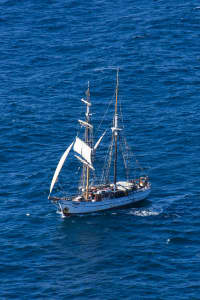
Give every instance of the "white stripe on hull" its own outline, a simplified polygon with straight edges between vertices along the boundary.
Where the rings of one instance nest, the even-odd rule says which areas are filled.
[[[127,196],[116,198],[104,198],[103,200],[99,201],[91,202],[93,201],[84,202],[80,202],[63,200],[59,201],[62,210],[66,208],[67,209],[69,214],[80,214],[96,212],[106,210],[123,206],[129,205],[138,201],[140,201],[146,198],[150,193],[150,188],[145,188],[138,191],[134,191]]]

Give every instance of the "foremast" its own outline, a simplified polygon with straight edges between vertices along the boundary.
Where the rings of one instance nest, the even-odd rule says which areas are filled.
[[[82,99],[81,99],[86,105],[85,122],[81,122],[83,123],[81,124],[85,126],[85,142],[90,148],[92,145],[92,139],[91,141],[93,127],[90,123],[90,108],[91,104],[90,99],[90,90],[89,81],[88,83],[88,88],[86,92],[86,100]],[[85,190],[85,199],[88,200],[89,190],[90,171],[90,169],[88,165],[83,164],[83,168],[82,187],[84,192]]]
[[[117,69],[116,85],[115,96],[115,105],[114,122],[113,121],[114,125],[111,129],[112,129],[112,132],[114,140],[115,147],[114,156],[114,185],[116,188],[117,176],[117,166],[118,148],[118,132],[122,129],[118,128],[118,96],[119,78],[119,69]]]

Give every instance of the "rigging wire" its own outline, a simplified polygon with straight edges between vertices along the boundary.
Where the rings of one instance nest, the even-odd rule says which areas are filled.
[[[101,181],[103,184],[104,180],[107,181],[109,180],[109,176],[110,168],[112,160],[112,155],[113,149],[114,139],[112,134],[112,138],[110,146],[109,145],[107,153],[105,157],[103,170],[102,175]]]
[[[126,153],[124,153],[123,148],[123,135],[121,140],[120,136],[119,135],[119,142],[120,150],[122,155],[124,166],[127,179],[128,181],[129,175],[128,160],[126,158]]]
[[[130,165],[131,158],[131,154],[134,159],[137,166],[140,170],[142,172],[144,172],[144,169],[140,164],[136,156],[133,151],[131,151],[130,147],[128,145],[126,138],[123,136],[125,146],[128,156],[128,160]],[[123,130],[125,128],[124,123],[124,121],[122,111],[122,105],[120,99],[119,97],[120,116],[122,123]]]
[[[98,126],[95,134],[94,137],[95,138],[100,129],[102,124],[105,119],[105,117],[107,114],[111,104],[112,102],[113,104],[114,94],[108,105],[107,104],[107,108],[103,116],[103,117]]]

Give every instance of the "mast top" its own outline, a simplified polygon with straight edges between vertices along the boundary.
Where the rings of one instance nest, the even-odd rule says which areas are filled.
[[[85,93],[86,97],[86,99],[82,98],[81,97],[81,101],[85,103],[87,106],[91,106],[92,105],[90,101],[90,83],[88,80],[88,87]]]
[[[117,68],[116,81],[116,88],[115,92],[116,96],[115,105],[114,122],[112,129],[111,127],[112,132],[116,133],[114,134],[117,135],[118,135],[118,131],[122,130],[119,128],[118,127],[118,95],[119,79],[119,68]]]
[[[89,102],[90,98],[90,83],[88,80],[88,88],[85,93],[87,97],[87,101]]]

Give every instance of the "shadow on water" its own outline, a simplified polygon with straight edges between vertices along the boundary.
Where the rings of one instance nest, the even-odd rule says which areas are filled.
[[[151,201],[147,199],[143,199],[145,200],[142,200],[136,203],[131,207],[133,208],[137,208],[146,207],[150,205],[151,205]]]

